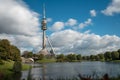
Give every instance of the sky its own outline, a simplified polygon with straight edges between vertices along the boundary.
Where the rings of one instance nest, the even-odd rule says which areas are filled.
[[[40,51],[42,47],[42,36],[41,23],[43,16],[43,4],[45,4],[46,14],[47,24],[47,28],[46,33],[50,40],[54,49],[56,54],[60,54],[61,53],[66,54],[73,53],[85,55],[89,55],[94,54],[103,53],[107,51],[112,51],[120,49],[120,0],[0,0],[0,39],[8,39],[11,43],[12,44],[18,47],[21,51],[22,52],[26,50],[28,51],[32,51],[36,53]],[[47,42],[47,47],[46,47],[49,51],[50,47]]]

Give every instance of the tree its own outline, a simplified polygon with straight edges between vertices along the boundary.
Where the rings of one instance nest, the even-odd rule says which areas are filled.
[[[100,59],[100,60],[104,60],[104,54],[100,53],[102,54],[98,54],[98,55]]]
[[[21,58],[20,51],[16,46],[12,45],[11,45],[10,51],[10,55],[9,59],[16,61],[21,61]]]
[[[95,60],[95,56],[94,55],[90,55],[90,60],[94,61]]]
[[[10,59],[11,60],[20,60],[20,50],[15,46],[10,44],[10,43],[7,39],[4,39],[0,40],[0,58],[4,60]]]
[[[56,60],[57,58],[57,62],[62,62],[66,59],[65,58],[64,54],[59,54],[58,56],[57,54]]]
[[[79,55],[76,55],[77,60],[81,60],[82,58],[81,54],[77,54]]]
[[[24,51],[22,57],[29,58],[33,57],[33,53],[30,51]]]
[[[106,61],[109,60],[111,60],[112,59],[111,52],[105,52],[104,55]]]
[[[0,40],[0,55],[1,59],[7,60],[10,56],[10,43],[7,39],[4,39]]]
[[[66,56],[67,58],[70,62],[76,60],[77,58],[76,59],[76,54],[69,54]]]
[[[120,59],[120,49],[118,49],[119,57],[119,61]]]
[[[112,58],[112,60],[118,60],[119,58],[119,53],[117,51],[113,51],[111,54]]]
[[[38,55],[38,59],[40,60],[44,59],[44,55],[43,54],[39,54],[41,55]]]
[[[100,59],[98,55],[95,55],[95,60],[97,61],[101,60]]]

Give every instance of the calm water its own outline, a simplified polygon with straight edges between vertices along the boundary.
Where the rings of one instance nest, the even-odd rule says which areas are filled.
[[[45,78],[50,77],[54,78],[57,77],[77,77],[77,76],[79,73],[83,75],[95,75],[100,77],[104,75],[106,73],[108,73],[110,77],[117,76],[120,74],[120,63],[106,62],[76,62],[72,63],[72,62],[70,63],[55,63],[39,64],[32,64],[33,68],[31,70],[31,74],[29,74],[31,76],[32,76],[33,79],[37,79],[45,77]],[[28,73],[30,71],[24,71],[23,70],[21,79],[26,79],[28,77]]]

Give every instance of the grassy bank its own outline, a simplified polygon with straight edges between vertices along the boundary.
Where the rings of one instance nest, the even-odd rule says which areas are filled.
[[[13,67],[14,61],[9,60],[7,61],[3,61],[4,64],[0,64],[0,73],[7,75],[8,74],[12,74],[14,72],[12,71]],[[29,69],[30,66],[26,64],[22,64],[22,70],[26,70]]]
[[[52,58],[53,59],[47,59],[45,58],[41,60],[36,61],[39,63],[51,63],[56,62],[56,59]]]
[[[120,62],[120,60],[113,60],[110,62]]]
[[[11,74],[12,73],[12,69],[13,67],[14,61],[9,60],[7,61],[3,61],[4,64],[0,65],[0,73],[7,74]]]

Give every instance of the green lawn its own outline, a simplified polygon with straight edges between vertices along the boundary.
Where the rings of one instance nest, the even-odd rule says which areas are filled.
[[[4,63],[2,66],[0,63],[0,73],[7,74],[12,74],[13,73],[12,69],[13,67],[14,61],[9,60],[7,61],[3,61]],[[22,70],[25,70],[29,69],[30,66],[26,64],[22,64]]]
[[[56,59],[52,58],[53,59],[45,59],[47,58],[40,60],[36,61],[39,63],[49,63],[56,62]]]
[[[14,62],[10,60],[8,61],[2,61],[5,63],[2,65],[0,65],[0,73],[7,74],[8,74],[12,73],[12,69]]]

